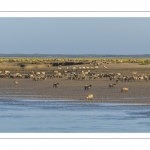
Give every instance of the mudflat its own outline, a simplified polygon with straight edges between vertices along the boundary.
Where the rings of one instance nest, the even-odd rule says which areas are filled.
[[[60,100],[64,100],[81,101],[86,102],[87,100],[86,98],[88,94],[93,94],[94,98],[88,101],[95,102],[113,102],[136,103],[150,103],[150,80],[123,81],[116,82],[116,80],[110,80],[109,77],[104,77],[100,78],[92,79],[87,78],[82,80],[69,80],[67,76],[63,76],[62,78],[55,77],[51,78],[47,78],[46,80],[36,81],[30,78],[0,78],[0,99],[29,99],[27,100],[33,99]],[[90,70],[92,72],[103,73],[119,73],[123,76],[132,76],[145,75],[150,76],[150,65],[140,65],[136,63],[120,63],[118,64],[109,64],[107,69],[100,65],[98,69]],[[84,90],[84,85],[92,85],[89,90]],[[122,87],[130,88],[127,92],[121,92]],[[59,83],[57,88],[53,87],[53,83]],[[113,88],[109,88],[109,84],[116,84]],[[57,67],[53,67],[52,70],[57,70]],[[64,71],[66,67],[62,67],[62,71]],[[18,80],[18,84],[13,83]],[[136,75],[133,75],[133,72],[136,72]],[[82,70],[78,70],[79,72]]]

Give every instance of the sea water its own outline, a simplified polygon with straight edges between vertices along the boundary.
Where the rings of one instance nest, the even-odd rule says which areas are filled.
[[[142,133],[150,133],[150,105],[146,104],[116,103],[108,103],[90,102],[86,102],[67,100],[37,100],[9,99],[11,100],[5,99],[0,99],[0,133]]]

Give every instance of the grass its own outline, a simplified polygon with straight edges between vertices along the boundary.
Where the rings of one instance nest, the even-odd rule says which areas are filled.
[[[150,59],[142,58],[137,58],[139,59],[133,58],[0,58],[0,63],[7,62],[14,63],[12,62],[23,64],[47,64],[57,62],[61,63],[62,62],[72,61],[75,62],[86,62],[86,61],[90,63],[97,61],[98,62],[103,62],[120,63],[139,63],[141,65],[145,65],[150,64]]]
[[[143,63],[138,64],[140,65],[149,65],[150,63],[145,63],[147,62]]]

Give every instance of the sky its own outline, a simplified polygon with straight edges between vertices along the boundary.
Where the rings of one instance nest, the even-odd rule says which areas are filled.
[[[0,53],[7,54],[17,54],[15,53],[24,54],[33,54],[37,53],[42,54],[114,54],[118,55],[143,54],[150,54],[150,18],[125,18],[121,17],[119,18],[115,17],[109,18],[105,17],[89,18],[91,17],[81,18],[66,17],[62,18],[57,17],[45,18],[22,18],[24,17],[16,18],[8,18],[4,17],[0,19]]]

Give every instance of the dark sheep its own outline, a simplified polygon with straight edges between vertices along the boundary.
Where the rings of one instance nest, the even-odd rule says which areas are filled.
[[[53,88],[57,88],[59,84],[60,83],[54,83],[53,86]]]
[[[88,90],[93,86],[91,85],[85,85],[84,88],[84,90]]]
[[[114,88],[116,84],[109,84],[109,88]]]

